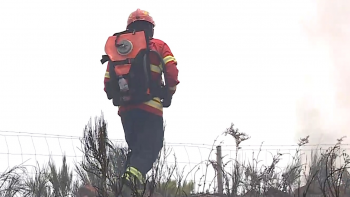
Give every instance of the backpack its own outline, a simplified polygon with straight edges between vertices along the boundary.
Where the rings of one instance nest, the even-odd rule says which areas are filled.
[[[165,85],[162,76],[166,71],[165,64],[160,54],[156,51],[150,50],[149,45],[150,40],[144,31],[136,31],[124,30],[126,31],[116,33],[108,38],[105,45],[105,49],[106,55],[102,55],[101,63],[109,62],[109,72],[110,78],[106,85],[106,91],[108,99],[113,101],[113,106],[123,106],[144,103],[156,97],[160,98],[164,107],[169,107],[171,103],[171,97],[165,76]],[[149,53],[155,53],[159,58],[163,68],[157,81],[152,80],[150,58]]]

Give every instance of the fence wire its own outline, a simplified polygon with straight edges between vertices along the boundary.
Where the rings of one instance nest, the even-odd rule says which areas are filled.
[[[82,145],[79,136],[70,136],[46,134],[6,131],[0,131],[0,171],[3,172],[12,167],[23,163],[28,166],[46,165],[51,158],[59,168],[62,164],[62,159],[65,154],[67,163],[72,170],[75,164],[83,159]],[[171,153],[166,162],[169,165],[177,164],[179,170],[182,171],[185,177],[187,174],[188,179],[203,183],[203,175],[207,175],[206,183],[213,182],[214,186],[216,183],[214,166],[216,161],[216,145],[210,144],[176,143],[165,143],[165,149],[169,149]],[[262,165],[268,166],[272,161],[274,154],[282,153],[280,162],[278,167],[282,169],[292,162],[297,146],[298,145],[242,145],[238,151],[234,145],[221,145],[222,153],[222,163],[225,164],[225,170],[229,172],[233,170],[230,161],[236,160],[244,162],[249,162],[258,161]],[[311,152],[321,148],[324,149],[335,145],[333,144],[321,144],[319,145],[306,145],[303,149],[304,155],[301,156],[304,161],[310,160],[310,156]],[[112,139],[111,141],[116,145],[123,147],[127,146],[126,142],[121,139]],[[350,144],[343,144],[342,149],[349,152],[350,148]],[[209,164],[207,161],[213,161]]]

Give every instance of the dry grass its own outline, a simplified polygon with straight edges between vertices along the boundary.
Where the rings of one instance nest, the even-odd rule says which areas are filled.
[[[310,196],[337,197],[350,196],[350,176],[348,169],[350,161],[349,157],[341,148],[342,137],[333,146],[324,151],[318,150],[313,153],[309,163],[304,163],[301,159],[303,148],[308,142],[308,137],[300,139],[295,153],[292,160],[287,167],[281,170],[277,168],[283,153],[272,154],[272,162],[268,165],[260,164],[259,156],[261,152],[261,147],[257,154],[253,154],[251,161],[240,161],[237,156],[241,150],[241,144],[251,138],[248,134],[241,132],[232,125],[224,131],[222,135],[232,137],[236,143],[236,153],[234,158],[229,160],[222,158],[222,168],[218,166],[217,162],[210,159],[215,150],[217,139],[213,142],[212,149],[207,159],[194,167],[185,175],[184,168],[180,169],[176,161],[176,156],[165,144],[159,156],[147,178],[147,182],[144,186],[144,192],[137,196],[177,197],[184,196],[215,196],[240,197],[273,196],[284,197],[301,196],[305,197]],[[64,156],[62,165],[59,170],[52,160],[42,167],[34,166],[34,175],[28,172],[28,166],[16,166],[2,174],[0,178],[0,196],[10,197],[15,196],[35,196],[46,197],[81,196],[86,195],[90,197],[96,196],[113,197],[117,196],[123,188],[120,179],[126,167],[128,160],[128,149],[114,145],[108,140],[107,123],[102,116],[95,119],[94,125],[91,120],[85,127],[81,142],[84,155],[82,162],[75,165],[74,171],[78,174],[78,178],[74,178],[72,169],[67,165]],[[207,175],[210,170],[222,170],[224,190],[220,196],[214,183],[215,177],[209,181]],[[200,164],[205,164],[205,173],[201,174],[198,183],[188,178],[190,173],[198,174]],[[174,157],[175,163],[171,165],[166,161],[170,156]],[[336,164],[338,159],[342,159],[342,165]],[[82,186],[89,185],[90,188]]]

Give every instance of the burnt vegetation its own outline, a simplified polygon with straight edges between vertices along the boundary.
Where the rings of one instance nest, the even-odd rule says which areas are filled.
[[[218,138],[214,140],[211,151],[207,159],[193,167],[187,175],[178,165],[175,153],[165,144],[159,156],[148,176],[143,192],[139,192],[136,196],[146,196],[169,197],[202,196],[253,197],[261,196],[272,197],[292,197],[296,196],[305,197],[341,197],[350,196],[350,175],[348,170],[350,162],[350,157],[341,147],[343,138],[338,139],[333,146],[325,150],[319,149],[314,150],[308,159],[303,161],[304,148],[309,142],[309,137],[301,138],[289,164],[281,170],[278,165],[285,153],[281,152],[272,155],[271,164],[263,165],[259,159],[262,145],[257,153],[253,153],[252,158],[248,161],[241,161],[238,155],[242,149],[242,144],[250,139],[249,135],[236,129],[232,123],[221,135],[235,140],[235,153],[234,158],[227,159],[223,155],[220,167],[217,161],[210,159],[212,154],[215,154],[215,146],[223,142],[216,143]],[[0,176],[0,196],[7,197],[17,196],[40,197],[58,197],[73,196],[78,197],[87,196],[91,197],[95,196],[116,197],[123,188],[120,178],[127,164],[128,149],[114,144],[108,139],[107,124],[102,115],[85,126],[81,140],[83,159],[72,168],[67,165],[66,156],[62,157],[62,165],[58,168],[51,158],[47,165],[27,166],[21,164],[5,171]],[[210,170],[214,170],[216,175],[221,174],[223,178],[223,192],[219,192],[217,187],[214,183],[217,177],[209,181],[207,175]],[[205,164],[204,174],[199,174],[200,164]],[[166,160],[170,157],[174,157],[175,162],[171,164]],[[194,173],[196,177],[190,177],[190,172]]]

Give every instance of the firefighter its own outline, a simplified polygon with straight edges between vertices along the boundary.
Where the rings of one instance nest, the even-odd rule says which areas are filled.
[[[138,104],[123,106],[119,106],[118,115],[120,116],[125,136],[125,139],[131,152],[131,155],[129,159],[129,164],[124,175],[127,181],[133,182],[136,181],[140,183],[144,183],[146,174],[152,167],[158,156],[163,146],[164,131],[163,124],[163,106],[159,97],[155,97],[149,101]],[[127,22],[127,30],[143,30],[150,40],[149,45],[150,49],[158,52],[163,59],[166,67],[164,75],[169,88],[170,95],[174,94],[179,83],[178,76],[177,62],[173,55],[173,54],[168,45],[160,39],[153,38],[155,23],[153,19],[148,12],[140,9],[138,9],[129,15]],[[150,55],[150,59],[152,75],[152,80],[159,80],[162,71],[160,59]],[[106,82],[108,82],[110,74],[107,68],[105,76],[105,92],[106,90]]]

